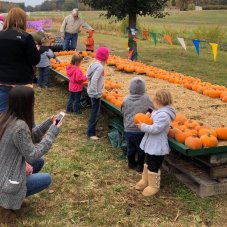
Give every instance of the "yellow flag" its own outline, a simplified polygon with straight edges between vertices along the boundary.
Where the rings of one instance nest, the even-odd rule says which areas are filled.
[[[127,50],[129,49],[128,44],[128,42],[126,42],[125,47]]]
[[[214,60],[215,62],[217,58],[218,48],[218,44],[214,43],[209,43],[212,49]]]

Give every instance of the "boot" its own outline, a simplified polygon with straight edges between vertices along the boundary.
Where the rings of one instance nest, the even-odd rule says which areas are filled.
[[[135,154],[128,156],[128,167],[131,169],[136,169],[137,165],[137,162],[135,160]]]
[[[0,224],[12,224],[14,223],[16,219],[16,215],[13,211],[0,207]]]
[[[148,171],[148,186],[143,190],[142,194],[145,196],[150,196],[154,195],[159,191],[160,187],[160,182],[161,176],[160,176],[161,174],[160,169],[158,173]]]
[[[136,190],[140,190],[140,191],[147,187],[148,183],[148,171],[147,166],[148,168],[147,164],[144,164],[143,172],[142,175],[142,179],[136,184],[135,188]]]
[[[143,171],[144,166],[145,154],[141,154],[143,155],[138,155],[138,164],[136,170],[137,172],[142,173]]]

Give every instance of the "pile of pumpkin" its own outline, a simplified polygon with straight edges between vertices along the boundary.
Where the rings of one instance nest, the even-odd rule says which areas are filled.
[[[90,56],[94,57],[94,53],[85,51],[79,52],[72,50],[71,51],[67,51],[55,52],[53,53],[57,56],[65,56],[70,55],[79,54],[84,57]]]
[[[168,136],[175,139],[176,140],[180,143],[184,144],[189,148],[193,150],[197,150],[203,148],[207,148],[216,147],[218,144],[219,140],[223,140],[227,141],[227,130],[224,126],[216,129],[213,129],[208,126],[206,126],[194,120],[189,120],[182,114],[178,113],[175,120],[171,123],[171,127],[169,131]],[[151,125],[153,124],[153,120],[146,115],[146,114],[139,113],[134,116],[134,122],[135,124],[144,123]]]
[[[118,70],[123,71],[129,73],[145,74],[149,77],[155,78],[162,79],[175,84],[180,85],[190,90],[192,90],[212,98],[220,98],[223,102],[227,102],[227,89],[225,86],[215,85],[212,84],[207,82],[202,82],[199,78],[187,76],[183,75],[184,74],[170,72],[163,70],[157,68],[152,66],[148,66],[142,63],[138,62],[133,62],[127,59],[123,59],[119,57],[115,56],[110,56],[107,63],[108,65],[115,66]]]

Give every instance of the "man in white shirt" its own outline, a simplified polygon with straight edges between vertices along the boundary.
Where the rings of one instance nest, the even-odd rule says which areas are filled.
[[[3,29],[4,20],[4,16],[0,15],[0,31],[4,30]]]
[[[79,16],[79,14],[78,9],[73,9],[71,15],[65,17],[60,30],[62,39],[64,39],[64,43],[63,48],[65,50],[75,50],[77,46],[78,33],[80,32],[80,28],[81,26],[88,30],[93,30],[93,28],[89,25],[82,19]]]

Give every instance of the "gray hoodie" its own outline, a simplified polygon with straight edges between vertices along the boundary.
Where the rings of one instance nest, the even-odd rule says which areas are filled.
[[[153,104],[145,92],[145,82],[142,78],[138,77],[134,77],[130,82],[130,95],[127,96],[124,100],[122,106],[122,111],[124,122],[124,128],[125,132],[140,132],[140,130],[135,126],[134,122],[134,118],[135,114],[140,113],[146,113],[149,109],[153,109]]]
[[[169,153],[170,149],[168,143],[168,133],[170,126],[170,122],[175,119],[176,115],[175,109],[173,107],[169,106],[165,106],[160,109],[156,110],[152,112],[152,118],[154,122],[152,125],[141,124],[141,131],[146,133],[145,134],[140,145],[141,149],[143,150],[150,155],[165,155]]]
[[[103,66],[100,62],[96,61],[90,65],[87,71],[87,75],[89,83],[88,84],[87,92],[89,96],[89,97],[94,98],[94,97],[101,96],[104,88],[104,68]]]

